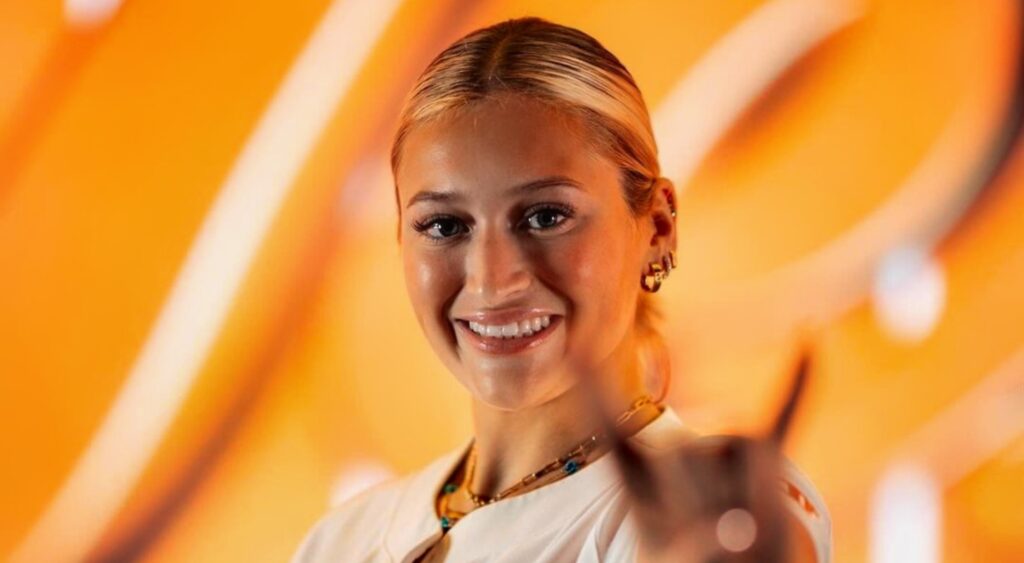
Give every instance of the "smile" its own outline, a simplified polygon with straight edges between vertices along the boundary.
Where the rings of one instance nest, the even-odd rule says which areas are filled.
[[[471,321],[468,322],[469,329],[482,336],[496,338],[520,338],[533,335],[535,333],[539,332],[550,324],[550,316],[545,315],[536,317],[522,321],[518,323],[511,323],[503,325],[487,325]]]
[[[494,354],[510,354],[533,348],[545,341],[547,337],[559,324],[561,317],[545,315],[531,318],[515,323],[500,325],[487,325],[473,321],[457,320],[455,323],[459,331],[471,345],[482,351]]]

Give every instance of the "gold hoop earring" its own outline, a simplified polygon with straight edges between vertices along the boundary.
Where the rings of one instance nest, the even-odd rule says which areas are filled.
[[[641,287],[646,291],[653,293],[658,291],[662,283],[677,266],[676,258],[673,251],[669,251],[667,255],[662,258],[660,262],[650,262],[648,266],[648,271],[641,276]]]
[[[646,292],[654,293],[659,290],[662,282],[667,274],[662,265],[657,262],[650,262],[648,266],[648,272],[641,276],[641,286]]]
[[[662,262],[664,266],[665,272],[665,277],[667,277],[669,273],[677,267],[676,259],[673,251],[670,250],[666,256],[662,258]]]

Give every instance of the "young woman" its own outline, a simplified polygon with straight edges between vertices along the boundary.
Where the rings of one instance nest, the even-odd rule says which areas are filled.
[[[647,390],[657,382],[664,390],[667,354],[655,328],[652,295],[674,269],[676,241],[674,187],[660,172],[647,108],[633,79],[617,58],[584,32],[535,18],[522,18],[478,30],[452,44],[427,67],[407,101],[391,153],[400,220],[399,237],[408,291],[419,324],[437,355],[472,396],[474,432],[465,444],[411,475],[372,488],[329,512],[306,537],[293,561],[694,561],[761,560],[790,537],[784,560],[828,561],[830,529],[827,512],[809,482],[790,466],[756,454],[765,448],[712,444],[697,448],[675,412]],[[628,458],[661,460],[662,476],[655,486]],[[765,521],[752,506],[782,507]],[[779,464],[778,479],[761,479]]]

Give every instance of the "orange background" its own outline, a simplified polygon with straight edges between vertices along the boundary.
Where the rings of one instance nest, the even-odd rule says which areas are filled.
[[[0,552],[32,560],[285,561],[327,504],[384,474],[409,472],[460,443],[470,431],[467,397],[427,347],[407,302],[394,238],[395,216],[386,154],[403,96],[426,63],[448,43],[472,29],[513,16],[537,15],[583,29],[603,42],[632,71],[655,117],[665,172],[680,189],[679,269],[660,292],[675,371],[669,399],[686,421],[703,431],[752,431],[764,426],[784,386],[801,326],[816,326],[817,346],[811,384],[787,452],[818,485],[833,515],[836,562],[871,560],[873,494],[892,463],[911,460],[937,479],[941,507],[939,545],[944,561],[1021,561],[1024,553],[1024,152],[1017,144],[1022,7],[1012,0],[570,1],[559,2],[482,0],[98,1],[100,14],[88,22],[77,11],[89,1],[0,0],[0,457]],[[907,246],[923,249],[939,292],[935,320],[910,339],[891,326],[875,291],[883,257]],[[345,67],[353,72],[326,103],[315,96]],[[93,449],[98,469],[62,490]],[[112,415],[130,379],[146,391]],[[220,282],[228,297],[203,301],[204,291]],[[282,195],[278,205],[257,193],[262,182]],[[174,317],[187,328],[160,332],[160,320]],[[311,40],[315,32],[340,42],[333,49]],[[287,129],[304,118],[317,126],[309,131]],[[149,364],[139,362],[150,348],[165,351]],[[691,92],[681,110],[669,102],[678,93]],[[267,216],[255,234],[240,225]],[[723,92],[747,96],[731,109]],[[707,151],[689,152],[696,137],[707,141]],[[716,116],[715,126],[681,117]],[[161,411],[170,418],[144,433]],[[232,259],[242,277],[229,284]],[[114,446],[98,447],[101,428]]]

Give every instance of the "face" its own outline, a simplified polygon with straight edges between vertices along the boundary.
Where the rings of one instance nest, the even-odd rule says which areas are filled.
[[[625,368],[633,359],[633,327],[641,273],[652,256],[653,224],[633,216],[623,196],[617,167],[587,144],[583,123],[540,102],[512,94],[481,101],[450,117],[414,128],[407,138],[396,177],[401,219],[401,246],[406,282],[414,311],[429,342],[446,366],[477,399],[497,408],[515,410],[552,400],[573,387],[575,378],[570,369],[577,357],[612,370]]]

